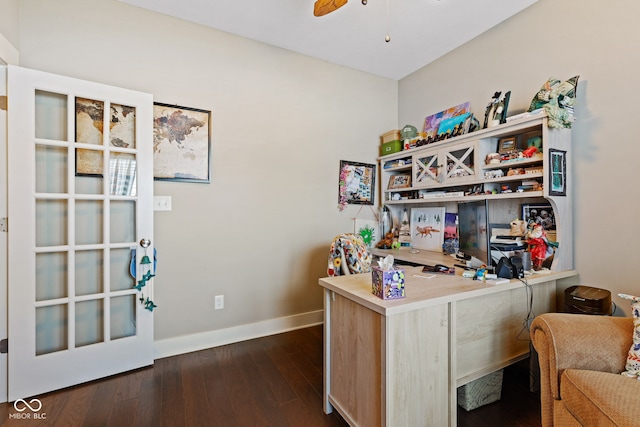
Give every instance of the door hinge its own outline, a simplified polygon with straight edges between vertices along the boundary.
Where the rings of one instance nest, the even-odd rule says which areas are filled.
[[[8,101],[7,96],[0,96],[0,110],[2,110],[6,111],[8,107]]]
[[[0,341],[0,354],[7,354],[8,352],[8,339],[6,338],[1,340]]]
[[[0,232],[8,232],[8,218],[6,217],[2,217],[4,218],[0,218]]]

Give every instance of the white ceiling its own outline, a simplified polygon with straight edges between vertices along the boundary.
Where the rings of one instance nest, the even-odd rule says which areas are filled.
[[[172,16],[348,67],[396,80],[403,78],[470,40],[536,2],[537,0],[370,0],[366,6],[359,0],[352,0],[338,10],[322,17],[313,17],[313,0],[119,0],[126,3]],[[384,42],[387,31],[391,39],[389,43]]]

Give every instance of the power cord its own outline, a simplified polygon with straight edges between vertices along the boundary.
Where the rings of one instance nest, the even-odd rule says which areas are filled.
[[[532,322],[535,317],[535,313],[533,307],[533,290],[532,285],[530,285],[525,277],[522,278],[518,277],[517,278],[520,282],[524,284],[525,288],[527,307],[527,314],[523,322],[523,326],[521,330],[516,334],[516,339],[519,340],[529,341],[530,326]],[[497,251],[505,258],[510,259],[501,249],[490,245],[490,250],[492,249]],[[527,336],[523,339],[522,336],[525,332]]]

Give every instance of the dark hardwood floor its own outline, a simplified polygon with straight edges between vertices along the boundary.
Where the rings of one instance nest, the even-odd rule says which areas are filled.
[[[124,427],[165,426],[284,427],[343,426],[347,425],[337,413],[325,415],[322,410],[322,325],[295,331],[158,360],[151,367],[38,396],[42,403],[39,420],[20,418],[12,403],[0,404],[0,419],[3,426],[29,427],[34,426],[94,427],[105,426]],[[538,394],[528,392],[528,372],[521,364],[505,369],[502,400],[468,412],[458,407],[458,426],[540,426]]]

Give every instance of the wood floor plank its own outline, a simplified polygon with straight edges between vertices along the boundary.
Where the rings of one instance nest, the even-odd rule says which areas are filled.
[[[113,402],[117,388],[117,382],[113,377],[109,377],[100,381],[96,382],[96,391],[93,396],[82,426],[89,427],[109,427],[109,420],[113,406]],[[74,389],[69,391],[73,393]],[[58,417],[53,418],[58,420]]]
[[[203,375],[200,360],[197,354],[193,353],[187,353],[181,360],[182,362],[180,375],[182,379],[183,392],[185,397],[184,402],[184,414],[185,420],[189,420],[189,425],[195,427],[206,427],[210,426],[209,417],[209,407]]]
[[[238,426],[253,426],[268,425],[260,407],[257,404],[251,391],[252,384],[246,382],[245,377],[240,366],[237,362],[237,358],[245,346],[244,342],[231,345],[222,347],[219,356],[225,368],[222,372],[222,383],[229,397],[236,421]]]
[[[249,390],[252,396],[255,404],[263,418],[264,425],[283,427],[290,426],[286,418],[279,409],[279,404],[277,399],[268,384],[260,378],[261,374],[251,355],[252,349],[256,346],[257,342],[254,340],[245,342],[245,348],[235,354],[234,358],[246,383],[251,385]]]
[[[283,404],[291,401],[297,398],[295,393],[284,378],[280,370],[275,365],[273,361],[266,352],[269,346],[257,346],[251,349],[251,355],[262,381],[266,383],[276,399],[278,404]],[[266,340],[262,340],[261,342],[266,342]]]
[[[160,371],[153,368],[146,368],[147,375],[142,377],[138,398],[140,401],[136,408],[136,420],[139,427],[155,427],[161,425],[160,421],[162,404],[162,376]]]
[[[300,356],[300,353],[291,353],[287,354],[282,348],[276,347],[272,347],[267,351],[270,357],[292,389],[299,398],[283,406],[283,410],[287,416],[292,425],[318,426],[335,425],[346,426],[346,424],[337,414],[325,415],[322,409],[322,393],[315,390],[305,377],[304,373],[299,370],[292,360],[296,355]],[[336,423],[339,419],[340,423]]]

